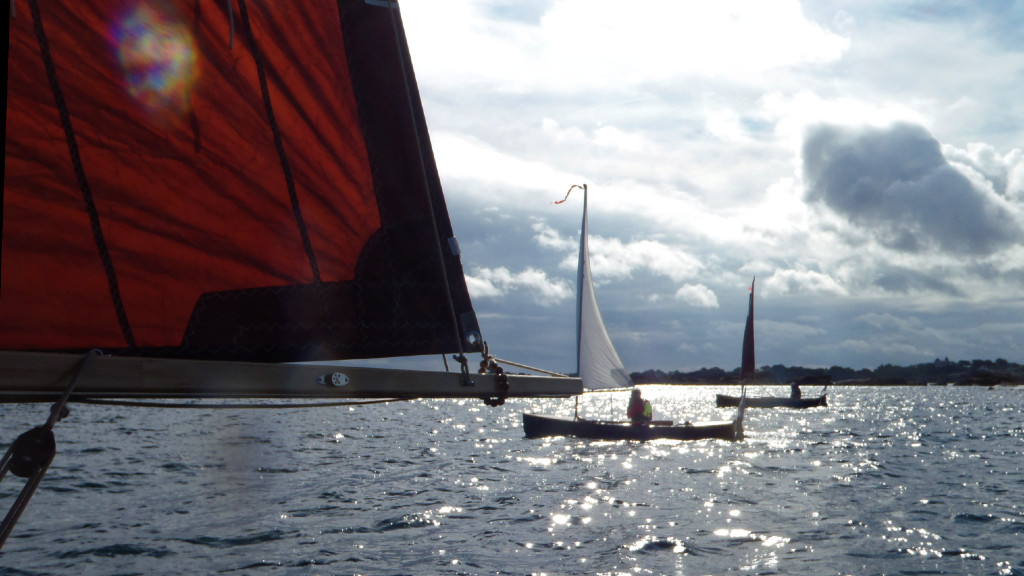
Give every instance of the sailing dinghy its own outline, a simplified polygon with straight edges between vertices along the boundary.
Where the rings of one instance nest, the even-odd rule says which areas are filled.
[[[632,381],[618,355],[604,325],[596,299],[591,272],[588,242],[587,187],[583,184],[584,202],[577,277],[577,360],[578,374],[585,390],[606,390],[632,386]],[[729,440],[743,439],[743,421],[744,407],[740,405],[733,420],[691,423],[676,426],[671,420],[654,420],[648,425],[634,425],[628,421],[592,420],[578,417],[578,397],[574,417],[564,417],[523,413],[523,426],[526,437],[574,436],[580,438],[610,440],[646,440],[663,438],[685,440],[692,440],[713,438]]]
[[[754,340],[754,287],[755,277],[750,288],[748,314],[746,321],[742,350],[740,381],[742,385],[756,372]],[[773,397],[745,397],[746,407],[767,408],[777,407],[804,408],[826,406],[828,402],[824,390],[821,395],[815,397],[801,398]],[[722,394],[716,394],[716,403],[717,407],[734,407],[740,405],[741,397]]]
[[[12,1],[10,7],[4,185],[0,229],[0,402],[55,402],[46,423],[20,437],[4,457],[2,471],[29,478],[29,495],[56,453],[52,426],[66,414],[68,402],[187,398],[337,399],[448,397],[480,398],[495,406],[509,397],[568,396],[582,391],[579,379],[507,375],[487,351],[468,292],[458,249],[439,178],[396,0],[230,0],[223,2]],[[351,367],[329,361],[453,354],[461,366],[451,373]],[[466,353],[482,353],[481,373],[470,373]],[[0,545],[14,523],[8,515]]]

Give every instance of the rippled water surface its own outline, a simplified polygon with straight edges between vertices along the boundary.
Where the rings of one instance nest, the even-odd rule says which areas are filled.
[[[0,574],[631,574],[949,574],[1024,575],[1024,388],[831,388],[829,407],[798,411],[782,409],[747,411],[745,441],[596,442],[564,438],[526,440],[521,431],[522,411],[572,415],[573,400],[515,400],[493,409],[478,401],[432,400],[339,408],[267,410],[180,410],[77,405],[56,428],[58,456],[0,556]],[[715,387],[647,386],[657,418],[700,420],[728,418],[733,410],[713,408]],[[0,442],[3,449],[20,433],[45,421],[48,407],[40,405],[0,406]],[[622,416],[627,392],[584,395],[580,413],[596,417]],[[23,480],[7,476],[0,488],[4,514]],[[754,394],[784,394],[786,390],[754,390]]]

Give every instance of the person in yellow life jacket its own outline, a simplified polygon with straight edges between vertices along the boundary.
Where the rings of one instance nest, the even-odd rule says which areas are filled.
[[[641,425],[649,425],[652,420],[653,413],[652,406],[650,402],[642,398],[639,388],[633,388],[627,412],[627,417],[630,418],[632,425],[638,426]]]

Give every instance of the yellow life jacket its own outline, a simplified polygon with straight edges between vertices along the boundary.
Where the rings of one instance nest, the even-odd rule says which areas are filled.
[[[650,420],[652,417],[653,412],[651,403],[645,399],[644,403],[643,418]]]

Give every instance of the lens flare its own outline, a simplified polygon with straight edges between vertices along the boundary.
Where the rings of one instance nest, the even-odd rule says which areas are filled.
[[[153,120],[172,121],[185,115],[191,108],[191,92],[198,75],[195,40],[176,12],[160,4],[149,3],[136,5],[119,18],[112,36],[124,76],[127,91]]]

